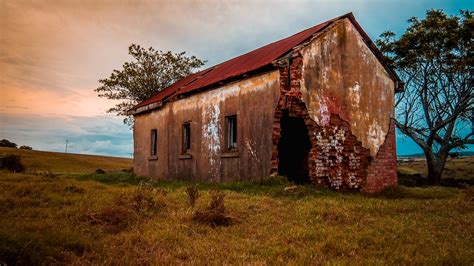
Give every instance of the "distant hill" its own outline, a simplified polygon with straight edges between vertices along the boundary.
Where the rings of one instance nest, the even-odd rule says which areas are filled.
[[[39,171],[37,172],[51,171],[56,174],[88,173],[91,173],[100,168],[106,171],[120,171],[123,169],[128,169],[132,167],[132,160],[128,158],[124,158],[103,156],[92,155],[72,154],[68,154],[56,152],[51,152],[0,147],[0,154],[15,154],[20,155],[23,163],[26,167],[27,172]]]
[[[416,154],[401,155],[397,155],[397,157],[422,157],[426,156],[422,153],[414,153]],[[459,152],[460,156],[474,156],[474,151],[465,151],[463,152]]]

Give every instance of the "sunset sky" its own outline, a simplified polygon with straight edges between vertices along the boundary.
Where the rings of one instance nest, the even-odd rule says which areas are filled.
[[[432,8],[443,9],[450,14],[458,14],[460,9],[474,9],[473,1],[399,0],[387,1],[363,0],[287,1],[145,1],[92,0],[88,1],[70,0],[40,1],[0,0],[0,139],[6,138],[20,145],[29,145],[38,150],[64,151],[65,139],[70,140],[69,152],[123,156],[131,156],[133,149],[132,131],[119,118],[104,112],[115,103],[98,97],[94,90],[98,85],[98,79],[108,77],[113,69],[117,69],[130,58],[127,54],[127,48],[132,43],[165,51],[186,52],[208,61],[206,67],[221,62],[329,19],[352,11],[356,18],[374,41],[386,29],[401,34],[408,25],[406,20],[413,16],[423,17],[426,10]],[[413,143],[399,136],[397,140],[399,154],[420,152]]]

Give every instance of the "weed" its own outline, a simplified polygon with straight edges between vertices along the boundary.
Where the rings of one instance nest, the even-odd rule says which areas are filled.
[[[211,196],[211,199],[207,208],[202,211],[196,211],[193,215],[193,220],[197,222],[209,225],[212,227],[223,226],[228,226],[232,224],[235,219],[227,213],[224,202],[225,195],[223,192],[214,190],[210,192]]]
[[[143,214],[148,213],[154,213],[166,207],[166,203],[164,197],[167,194],[163,190],[151,187],[142,186],[138,186],[133,194],[131,198],[128,199],[129,203],[133,210],[137,213]]]
[[[138,222],[145,220],[166,207],[165,195],[162,190],[144,186],[137,186],[135,190],[131,193],[122,193],[113,198],[112,202],[98,212],[93,212],[85,216],[82,216],[82,220],[88,220],[91,225],[97,225],[105,227],[107,231],[114,233],[121,231]]]
[[[109,232],[115,233],[127,228],[130,225],[135,222],[137,218],[135,213],[131,210],[123,206],[112,205],[104,208],[100,212],[91,213],[85,216],[91,225],[99,225],[107,227]]]

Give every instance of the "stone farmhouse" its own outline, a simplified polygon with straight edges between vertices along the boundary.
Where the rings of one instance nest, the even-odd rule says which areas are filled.
[[[217,182],[261,180],[277,174],[284,175],[298,183],[309,182],[339,190],[352,190],[366,192],[375,192],[397,184],[394,112],[394,94],[403,90],[403,84],[395,72],[384,62],[381,54],[351,13],[333,19],[191,75],[171,85],[133,108],[130,113],[134,115],[134,170],[137,175],[159,179],[194,180]]]

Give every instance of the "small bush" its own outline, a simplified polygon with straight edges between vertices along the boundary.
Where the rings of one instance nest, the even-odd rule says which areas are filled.
[[[197,200],[199,197],[199,191],[196,187],[192,186],[190,186],[186,188],[186,193],[188,200],[188,202],[191,208],[194,208],[195,205]]]
[[[97,170],[96,168],[95,173],[100,174],[105,174],[106,173],[105,170],[104,170],[100,168],[98,169]]]
[[[208,206],[205,210],[201,211],[196,211],[193,215],[193,220],[197,222],[209,225],[213,227],[222,226],[230,226],[233,222],[234,218],[228,215],[225,207],[224,201],[225,193],[218,191],[211,191],[211,199]]]
[[[3,156],[0,160],[2,161],[1,163],[1,167],[13,172],[22,172],[26,169],[25,168],[21,161],[21,157],[19,155],[9,154],[5,156]]]
[[[129,209],[124,206],[111,205],[102,209],[101,211],[87,215],[88,220],[91,225],[98,225],[103,226],[109,229],[108,231],[113,232],[118,232],[125,229],[137,219],[136,215],[133,211]]]
[[[165,193],[162,190],[150,187],[140,185],[133,193],[121,194],[114,199],[111,204],[97,212],[82,216],[82,220],[86,220],[92,225],[96,225],[103,226],[108,231],[114,233],[121,231],[140,221],[144,218],[150,218],[151,215],[166,207],[166,202],[164,198]]]
[[[133,167],[129,168],[125,168],[121,170],[122,172],[127,173],[133,173]]]
[[[75,185],[73,185],[65,187],[64,191],[68,193],[77,193],[81,194],[85,193],[85,189],[81,187],[79,187]]]
[[[142,186],[138,186],[133,195],[130,201],[132,207],[135,212],[140,213],[154,213],[160,210],[166,206],[163,196],[167,193],[162,190],[150,187]]]
[[[23,145],[18,148],[20,149],[29,150],[33,150],[33,148],[31,146]]]

